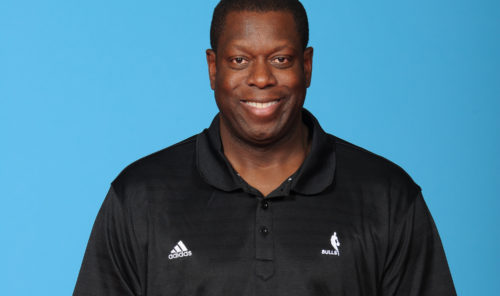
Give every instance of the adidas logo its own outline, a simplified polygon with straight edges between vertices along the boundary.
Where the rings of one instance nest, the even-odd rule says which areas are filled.
[[[182,241],[179,241],[174,247],[171,251],[169,255],[168,254],[168,259],[174,259],[184,257],[192,256],[192,252],[189,250],[187,248]]]

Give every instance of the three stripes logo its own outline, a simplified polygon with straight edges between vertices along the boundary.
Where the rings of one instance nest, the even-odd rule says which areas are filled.
[[[174,259],[184,257],[192,256],[192,252],[189,250],[187,248],[182,241],[179,241],[174,247],[171,251],[169,255],[168,254],[168,259]]]

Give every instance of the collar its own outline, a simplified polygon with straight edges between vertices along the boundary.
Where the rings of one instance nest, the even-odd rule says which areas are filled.
[[[317,120],[309,111],[303,109],[302,117],[304,122],[312,133],[311,149],[309,153],[301,166],[293,176],[290,186],[290,190],[305,195],[313,195],[318,194],[325,190],[333,182],[336,162],[334,137],[324,132]],[[198,171],[204,180],[209,184],[223,191],[233,191],[244,188],[240,178],[223,153],[219,127],[219,115],[216,115],[209,128],[197,135],[196,142],[196,163]]]

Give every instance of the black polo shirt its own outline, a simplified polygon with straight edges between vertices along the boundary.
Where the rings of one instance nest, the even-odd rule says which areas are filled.
[[[456,295],[441,243],[434,223],[421,195],[420,189],[402,169],[387,160],[325,133],[312,115],[305,110],[303,118],[312,135],[311,151],[300,168],[266,198],[245,182],[230,165],[222,151],[217,116],[209,128],[198,135],[142,159],[129,166],[115,179],[95,221],[76,286],[74,295],[215,295],[219,296],[274,295],[405,295]]]

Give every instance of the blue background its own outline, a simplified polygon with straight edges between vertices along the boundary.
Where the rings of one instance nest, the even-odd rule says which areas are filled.
[[[111,181],[130,162],[199,132],[208,125],[217,111],[209,85],[204,50],[209,47],[209,25],[215,1],[180,1],[174,5],[166,1],[44,1],[2,0],[0,4],[0,284],[2,295],[71,295],[93,221]],[[499,231],[500,191],[500,1],[446,0],[319,1],[303,0],[309,15],[311,31],[310,44],[315,47],[313,81],[305,103],[327,131],[388,158],[405,168],[421,187],[439,229],[459,295],[498,295],[500,278]]]

